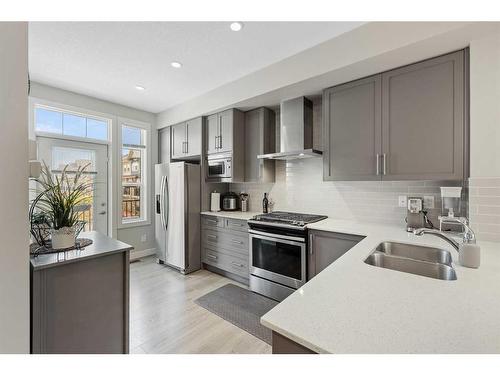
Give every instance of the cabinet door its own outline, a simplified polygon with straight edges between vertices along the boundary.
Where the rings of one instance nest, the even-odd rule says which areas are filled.
[[[324,90],[323,96],[324,120],[324,149],[323,153],[324,173],[324,180],[376,180],[380,179],[379,155],[381,154],[381,76],[377,75]]]
[[[172,159],[181,158],[185,156],[185,150],[186,132],[186,128],[185,123],[181,123],[183,124],[179,124],[171,126],[171,155]]]
[[[219,136],[220,134],[219,143],[219,152],[223,152],[232,151],[233,141],[233,110],[228,110],[218,114],[219,126]]]
[[[263,134],[263,124],[264,118],[262,109],[256,109],[245,113],[245,182],[259,182],[261,177],[262,160],[257,159],[257,155],[263,154],[263,144],[262,140]]]
[[[159,147],[159,163],[169,163],[170,161],[170,126],[159,131],[158,137]]]
[[[218,114],[214,114],[207,117],[206,122],[206,150],[207,154],[212,154],[218,152],[218,147],[219,125]]]
[[[195,119],[187,121],[186,124],[186,139],[185,152],[186,152],[185,156],[189,156],[189,157],[201,155],[202,139],[202,118],[200,117]]]
[[[317,231],[311,230],[309,234],[308,276],[308,281],[344,254],[364,238],[363,236],[344,234],[338,233]]]
[[[261,154],[266,154],[275,152],[275,113],[271,110],[267,108],[260,108],[245,112],[245,182],[275,182],[275,161],[259,159],[256,157]]]
[[[453,180],[463,179],[464,105],[464,52],[460,51],[387,72],[382,75],[383,106],[382,113],[382,141],[385,167],[383,179],[394,180],[426,179]]]

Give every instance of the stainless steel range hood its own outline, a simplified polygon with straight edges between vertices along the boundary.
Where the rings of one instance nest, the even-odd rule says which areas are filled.
[[[322,156],[322,152],[313,148],[313,113],[312,102],[308,99],[304,97],[300,97],[283,101],[280,106],[280,152],[269,154],[258,155],[258,159],[292,160],[296,159]]]

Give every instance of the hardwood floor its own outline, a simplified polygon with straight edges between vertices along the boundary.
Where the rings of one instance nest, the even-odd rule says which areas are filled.
[[[228,283],[240,284],[224,277],[205,270],[201,270],[185,276],[165,266],[156,264],[154,257],[148,257],[130,265],[130,354],[159,353],[220,353],[239,353],[246,354],[271,353],[271,346],[194,303],[197,298]]]

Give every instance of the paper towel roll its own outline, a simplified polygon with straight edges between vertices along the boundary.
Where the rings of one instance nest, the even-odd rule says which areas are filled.
[[[221,210],[220,207],[220,193],[219,193],[215,191],[211,193],[211,201],[210,210],[213,212],[218,212]]]

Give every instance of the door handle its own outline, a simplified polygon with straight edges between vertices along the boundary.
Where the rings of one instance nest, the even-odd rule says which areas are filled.
[[[188,151],[188,141],[185,142],[186,147],[185,145],[186,151],[185,152],[187,155]]]
[[[382,171],[383,175],[386,175],[386,170],[387,166],[386,159],[386,154],[384,153],[382,154],[383,162],[383,166]]]
[[[237,244],[243,244],[243,241],[239,241],[239,240],[232,239],[231,242]]]
[[[244,266],[243,264],[232,261],[231,264],[238,267],[242,267]]]
[[[376,174],[377,176],[380,175],[380,155],[378,152],[376,155]]]
[[[218,143],[217,142],[218,136],[215,136],[214,138],[215,142],[214,140],[214,146],[216,150],[218,147]]]
[[[215,235],[207,234],[207,236],[208,238],[217,239],[217,236]]]
[[[312,255],[313,255],[314,251],[313,250],[313,236],[311,233],[309,236],[309,254]]]
[[[212,255],[210,254],[206,254],[206,256],[212,259],[217,259],[217,256]]]

